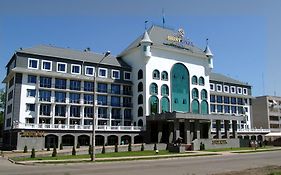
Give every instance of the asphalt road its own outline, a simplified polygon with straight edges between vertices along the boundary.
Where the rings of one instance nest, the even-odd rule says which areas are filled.
[[[222,172],[235,171],[251,168],[261,167],[271,165],[277,165],[281,166],[281,151],[272,151],[274,152],[269,152],[245,154],[237,154],[213,156],[196,157],[153,160],[145,160],[131,161],[115,162],[93,163],[58,164],[54,165],[18,165],[10,163],[5,159],[0,157],[0,175],[112,175],[183,175],[194,175],[220,173]]]

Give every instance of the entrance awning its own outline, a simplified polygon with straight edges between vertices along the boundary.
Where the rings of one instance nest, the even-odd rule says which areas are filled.
[[[281,137],[281,132],[278,132],[274,133],[269,133],[264,136],[266,137]]]

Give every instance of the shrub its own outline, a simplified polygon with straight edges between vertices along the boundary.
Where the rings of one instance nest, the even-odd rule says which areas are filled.
[[[157,148],[157,144],[155,142],[154,147],[154,151],[159,150]]]
[[[144,144],[142,143],[141,147],[141,151],[144,151]]]
[[[118,144],[115,144],[115,152],[118,152]]]
[[[129,143],[128,148],[129,153],[131,151],[132,151],[131,143]]]
[[[57,156],[57,152],[56,147],[54,144],[53,149],[52,157],[56,157]]]
[[[76,148],[80,148],[80,143],[78,141]]]
[[[103,145],[102,150],[102,154],[105,154],[105,145]]]
[[[93,146],[89,145],[88,154],[91,155],[92,151],[92,147]]]
[[[31,153],[31,158],[35,158],[35,149],[33,147]]]
[[[50,145],[48,143],[47,147],[47,151],[50,151]]]
[[[74,155],[76,155],[76,151],[75,146],[73,146],[72,151],[72,155],[76,156]]]
[[[63,150],[63,145],[64,144],[60,143],[60,150]]]
[[[24,148],[24,153],[27,153],[28,151],[26,144]]]

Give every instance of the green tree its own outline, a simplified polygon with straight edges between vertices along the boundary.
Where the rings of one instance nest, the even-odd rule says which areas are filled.
[[[105,154],[105,145],[103,145],[102,150],[102,154]]]
[[[157,149],[157,144],[155,142],[154,147],[154,151],[158,150]]]
[[[115,152],[118,152],[118,144],[116,142],[115,147]]]
[[[144,151],[144,143],[142,143],[141,147],[141,151]]]
[[[55,146],[54,144],[53,149],[52,157],[56,157],[57,155],[56,144]]]
[[[72,155],[76,156],[74,155],[76,155],[76,151],[75,146],[73,146],[72,151]]]

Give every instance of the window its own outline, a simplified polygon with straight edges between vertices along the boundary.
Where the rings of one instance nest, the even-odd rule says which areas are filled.
[[[207,91],[204,89],[202,90],[201,91],[201,99],[204,100],[208,99]]]
[[[215,105],[211,104],[210,107],[211,112],[216,112],[216,110]]]
[[[105,93],[107,92],[107,84],[103,83],[98,83],[98,90],[96,91],[100,92]]]
[[[93,82],[84,81],[84,91],[93,91],[93,86],[94,86]]]
[[[11,90],[8,94],[8,101],[12,99],[13,97],[13,90]]]
[[[248,94],[248,92],[247,88],[243,88],[243,94],[246,95]]]
[[[161,86],[161,94],[162,96],[169,95],[169,90],[168,86],[164,84],[164,85]]]
[[[38,59],[28,58],[28,68],[33,69],[38,69],[39,60]]]
[[[218,84],[216,86],[218,92],[222,92],[222,85]]]
[[[236,98],[235,97],[231,97],[231,104],[236,104]]]
[[[14,78],[13,76],[9,82],[9,88],[11,88],[14,84]]]
[[[70,117],[80,117],[80,106],[71,106],[70,109]]]
[[[66,93],[64,92],[55,92],[55,102],[64,103],[65,103],[66,97]]]
[[[161,79],[164,80],[168,80],[168,73],[165,71],[164,70],[161,74]]]
[[[161,100],[161,112],[163,113],[171,111],[170,110],[170,103],[168,98],[167,97],[163,97]]]
[[[238,94],[242,94],[242,89],[243,88],[239,87],[237,89]]]
[[[98,110],[98,118],[107,118],[107,108],[103,107],[99,107]]]
[[[222,103],[222,96],[217,96],[217,103]]]
[[[218,113],[222,113],[223,111],[223,106],[221,105],[217,105],[217,111]]]
[[[143,115],[143,109],[144,108],[140,107],[138,109],[138,117],[142,117]]]
[[[205,85],[205,81],[203,77],[200,77],[199,80],[199,85]]]
[[[229,104],[229,97],[224,96],[226,97],[224,97],[224,102],[225,104]]]
[[[230,113],[230,106],[226,105],[225,107],[224,105],[224,112],[226,113]]]
[[[51,91],[44,90],[40,90],[39,93],[39,100],[41,101],[50,102],[51,100]]]
[[[154,115],[158,113],[159,103],[159,101],[157,97],[155,96],[151,96],[149,100],[150,104],[150,114]]]
[[[213,83],[210,83],[210,90],[214,91],[215,89],[215,87]]]
[[[238,108],[238,114],[244,114],[244,108],[240,106]]]
[[[26,104],[26,111],[33,111],[34,113],[35,109],[35,104]]]
[[[193,76],[192,79],[192,84],[197,85],[198,84],[198,80],[196,76]]]
[[[213,102],[215,102],[215,95],[211,95],[210,97],[210,101]]]
[[[40,107],[40,113],[38,114],[45,116],[50,116],[51,110],[51,105],[47,104],[41,104]]]
[[[115,96],[111,96],[111,106],[120,107],[121,106],[120,101],[120,97]]]
[[[90,76],[94,76],[94,67],[89,66],[85,66],[85,75]]]
[[[112,111],[112,118],[115,119],[121,119],[121,110],[117,108],[113,108]]]
[[[35,97],[36,95],[36,90],[34,89],[27,89],[27,97]]]
[[[98,95],[97,98],[98,104],[101,105],[107,105],[107,96],[103,95]]]
[[[88,94],[84,94],[84,104],[93,104],[94,99],[93,101],[93,95]]]
[[[141,81],[138,85],[138,92],[142,92],[143,90],[143,83]]]
[[[150,86],[150,94],[158,94],[158,87],[156,83],[152,83]]]
[[[192,88],[192,98],[194,99],[198,99],[198,91],[195,87],[193,90]]]
[[[237,98],[237,104],[240,105],[244,105],[244,102],[242,98]]]
[[[37,79],[36,76],[30,75],[28,75],[28,83],[36,83],[37,82],[36,79]]]
[[[81,82],[79,81],[74,80],[70,80],[70,90],[76,90],[80,91],[81,87]]]
[[[204,99],[201,103],[201,114],[208,114],[209,113],[208,106],[208,102],[205,100]]]
[[[153,79],[160,79],[160,72],[158,70],[154,70],[153,73]]]
[[[93,109],[93,107],[85,107],[84,110],[84,117],[92,118],[94,114]]]
[[[81,74],[81,66],[76,64],[71,64],[71,73],[74,74]]]
[[[66,106],[64,105],[56,105],[55,108],[55,116],[65,117],[66,110]]]
[[[198,100],[193,100],[192,103],[192,113],[199,114],[199,104]]]
[[[59,72],[66,73],[67,69],[67,64],[65,63],[58,62],[57,65],[57,72]]]
[[[131,86],[124,85],[123,88],[123,94],[126,95],[131,95],[132,93],[132,91],[131,88],[132,90]]]
[[[66,79],[60,79],[56,78],[55,81],[55,88],[60,89],[66,89]]]
[[[127,120],[131,120],[132,118],[132,111],[129,109],[125,109],[124,112],[124,119]]]
[[[69,99],[70,103],[75,103],[79,104],[80,102],[80,94],[76,93],[69,93]]]
[[[116,94],[120,94],[120,85],[116,84],[111,84],[111,93]]]
[[[41,69],[47,71],[51,71],[52,69],[52,61],[50,61],[42,60],[42,64]]]
[[[129,97],[123,97],[123,107],[132,107],[131,98]]]
[[[52,82],[52,78],[48,77],[40,77],[40,87],[51,88]]]
[[[229,90],[229,86],[225,85],[224,86],[224,92],[227,92],[228,94]]]
[[[143,95],[140,94],[138,97],[138,104],[143,104]]]
[[[120,71],[118,70],[112,70],[112,79],[120,79]]]
[[[237,113],[237,107],[235,106],[231,106],[231,112],[233,113]]]
[[[11,104],[7,106],[7,114],[11,113],[12,111],[12,104]]]
[[[231,93],[236,93],[236,87],[235,86],[231,86]]]
[[[131,80],[131,73],[129,72],[124,72],[124,80]]]
[[[143,71],[140,69],[138,72],[138,80],[142,79],[143,77]]]
[[[99,68],[98,71],[98,75],[99,77],[103,77],[106,78],[107,76],[107,69],[103,68]]]

